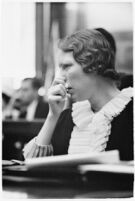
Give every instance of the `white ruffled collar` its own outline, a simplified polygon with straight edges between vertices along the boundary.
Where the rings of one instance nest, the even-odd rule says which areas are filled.
[[[80,126],[84,126],[83,127],[87,125],[97,118],[96,116],[100,116],[103,115],[111,121],[113,118],[117,116],[123,111],[126,106],[130,101],[133,96],[133,88],[131,87],[127,88],[126,88],[121,91],[120,92],[118,95],[111,100],[99,111],[95,113],[92,111],[90,102],[87,100],[74,103],[73,102],[72,111],[72,116],[74,123],[80,127]],[[87,117],[87,120],[83,124],[85,117]]]
[[[111,121],[122,112],[133,96],[133,90],[130,86],[129,88],[124,89],[114,98],[105,105],[101,110],[96,113],[94,113],[91,109],[91,105],[89,101],[87,100],[79,102],[74,103],[72,107],[72,115],[73,121],[75,125],[71,134],[71,138],[70,140],[68,152],[69,154],[78,153],[104,151],[107,145],[107,141],[109,140],[109,136],[111,133]]]
[[[133,88],[131,87],[127,88],[126,88],[121,91],[120,92],[120,93],[106,104],[106,105],[98,112],[103,114],[105,115],[111,120],[115,117],[119,115],[124,109],[126,106],[130,101],[133,96]]]

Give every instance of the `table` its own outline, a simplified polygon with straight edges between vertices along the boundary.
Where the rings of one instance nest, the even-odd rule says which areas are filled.
[[[82,198],[128,198],[133,197],[133,193],[130,191],[121,191],[105,190],[99,191],[101,190],[96,191],[85,189],[70,188],[60,187],[62,188],[54,187],[45,187],[42,185],[40,186],[36,187],[29,187],[31,186],[21,188],[17,186],[12,186],[4,187],[3,190],[3,197],[6,198],[27,198],[32,199],[30,198],[37,199],[46,199],[57,198],[55,199],[61,198],[65,199]]]
[[[128,198],[133,197],[133,174],[115,174],[104,172],[104,173],[92,171],[86,173],[82,175],[75,171],[71,171],[65,172],[63,168],[63,172],[61,169],[61,174],[58,174],[58,172],[47,172],[43,174],[41,172],[34,175],[39,175],[33,177],[29,173],[24,176],[23,174],[17,175],[19,174],[3,174],[3,194],[4,198],[36,198],[57,198],[57,199],[61,198],[65,199],[66,198]]]

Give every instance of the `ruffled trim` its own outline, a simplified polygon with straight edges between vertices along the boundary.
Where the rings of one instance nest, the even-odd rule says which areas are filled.
[[[72,110],[72,115],[71,113],[74,122],[77,127],[80,128],[85,128],[92,120],[94,114],[92,110],[91,109],[91,105],[89,101],[87,100],[84,101],[73,103]]]
[[[31,158],[40,157],[49,156],[53,155],[53,148],[51,144],[49,145],[38,145],[36,141],[36,137],[34,138],[27,144],[25,146],[23,150],[23,154],[25,159],[27,158]]]
[[[123,111],[126,106],[130,101],[133,96],[133,88],[131,87],[127,88],[126,88],[122,90],[119,94],[105,105],[99,112],[100,113],[104,115],[105,115],[111,122],[113,118],[117,116]]]
[[[70,154],[88,152],[95,152],[104,151],[107,145],[107,141],[109,140],[109,136],[111,131],[111,121],[123,111],[126,106],[130,101],[133,95],[133,90],[130,86],[129,88],[124,89],[114,98],[105,105],[99,112],[95,113],[91,110],[91,106],[88,100],[80,102],[75,103],[73,104],[72,113],[73,123],[74,121],[75,125],[71,134],[71,137],[69,145],[68,153]]]

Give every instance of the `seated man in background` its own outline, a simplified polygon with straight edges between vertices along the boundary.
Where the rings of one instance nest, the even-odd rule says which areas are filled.
[[[20,95],[21,108],[20,111],[19,118],[24,118],[28,120],[32,120],[36,118],[46,118],[46,117],[48,113],[49,108],[48,103],[47,103],[39,96],[38,91],[41,86],[41,83],[39,79],[35,78],[25,78],[22,82],[21,84]]]
[[[21,88],[17,90],[12,92],[10,100],[5,112],[3,111],[3,120],[7,119],[16,120],[22,119],[30,122],[35,119],[45,119],[48,113],[49,107],[47,101],[46,103],[40,95],[39,97],[39,90],[42,85],[40,80],[36,78],[27,78],[23,80],[22,79]],[[15,126],[16,124],[12,124],[13,130],[12,128],[9,132],[8,124],[3,124],[3,141],[2,148],[3,154],[2,152],[2,157],[4,160],[8,160],[14,158],[19,159],[17,160],[22,160],[21,151],[22,148],[29,138],[29,137],[33,131],[33,136],[34,134],[34,128],[38,129],[38,127],[34,127],[34,124],[31,125],[35,128],[27,127],[27,126],[23,129],[22,130],[22,126],[26,124],[17,124],[19,126]],[[23,135],[26,130],[27,135]],[[3,109],[4,109],[4,103],[3,105]],[[14,132],[15,128],[17,130]]]
[[[20,110],[21,103],[20,102],[20,89],[16,90],[12,90],[10,91],[9,89],[9,92],[3,90],[2,93],[2,118],[3,120],[7,119],[11,119],[15,120],[19,118],[18,117]]]
[[[2,106],[3,120],[5,116],[5,110],[6,112],[10,99],[10,95],[6,94],[7,93],[2,92]]]

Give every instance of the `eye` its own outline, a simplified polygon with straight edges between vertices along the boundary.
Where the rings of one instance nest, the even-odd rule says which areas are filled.
[[[65,65],[64,64],[63,69],[66,69],[70,67],[69,65]]]
[[[72,64],[66,64],[62,66],[63,71],[64,70],[68,70],[67,69],[71,68]]]

